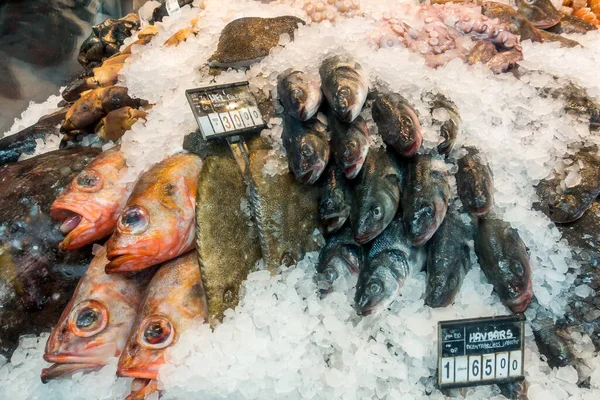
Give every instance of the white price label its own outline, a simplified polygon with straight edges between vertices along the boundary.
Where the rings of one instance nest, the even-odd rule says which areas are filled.
[[[213,129],[215,133],[222,133],[225,131],[218,114],[214,113],[210,113],[212,114],[208,114],[208,116],[211,122]]]
[[[244,127],[248,128],[254,126],[253,120],[252,119],[250,115],[250,111],[246,108],[243,108],[239,110],[242,120]]]
[[[215,132],[211,124],[211,122],[208,116],[202,116],[198,118],[198,122],[202,130],[205,134],[207,136],[214,135]]]
[[[499,378],[504,378],[508,376],[509,360],[509,356],[508,352],[505,352],[501,353],[497,353],[496,356],[496,377]]]
[[[522,353],[519,349],[519,351],[511,351],[510,353],[509,364],[509,376],[513,377],[514,376],[521,376],[522,374]]]
[[[482,358],[482,380],[487,380],[496,378],[495,377],[495,354],[485,354]]]
[[[448,358],[442,358],[441,377],[442,384],[443,383],[453,383],[455,380],[454,358],[450,357]]]
[[[468,360],[468,356],[461,356],[459,357],[455,357],[455,380],[458,384],[458,382],[468,382],[468,367],[469,369]]]
[[[166,0],[165,3],[166,10],[170,17],[180,12],[180,10],[181,10],[179,5],[178,0]]]
[[[469,356],[469,376],[468,381],[470,382],[477,381],[481,380],[481,356]]]
[[[231,117],[228,113],[219,113],[220,118],[224,127],[225,131],[230,131],[235,130]]]
[[[264,123],[260,112],[257,107],[248,107],[249,110],[252,118],[254,122],[254,125],[261,125]]]
[[[243,121],[239,111],[238,110],[234,110],[229,112],[230,115],[232,119],[234,126],[235,129],[243,129],[244,127]]]

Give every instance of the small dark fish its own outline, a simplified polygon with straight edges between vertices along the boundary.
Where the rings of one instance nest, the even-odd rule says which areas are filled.
[[[349,217],[351,208],[351,194],[349,184],[344,175],[337,167],[331,165],[325,173],[325,183],[322,189],[322,194],[319,205],[319,211],[321,219],[328,232],[333,232],[341,228]]]
[[[317,270],[316,279],[318,287],[324,294],[330,292],[335,281],[341,276],[346,276],[357,275],[362,268],[364,261],[364,252],[362,246],[355,242],[351,227],[347,227],[327,239],[326,245],[321,250],[316,269]]]
[[[411,246],[410,241],[401,218],[396,218],[374,242],[368,254],[366,266],[360,271],[355,298],[355,309],[359,315],[368,315],[377,313],[387,308],[398,297],[407,277],[421,270],[425,261],[425,249]]]
[[[437,149],[440,154],[449,154],[454,147],[457,136],[460,135],[462,122],[457,108],[455,104],[444,96],[438,93],[430,104],[432,113],[437,109],[444,109],[448,114],[448,118],[444,121],[437,121],[434,116],[434,122],[438,122],[441,123],[440,132],[440,136],[445,140],[439,144],[438,143]]]
[[[347,56],[333,56],[324,60],[319,70],[321,78],[323,92],[331,107],[340,119],[345,122],[351,122],[359,115],[366,100],[368,92],[368,80],[360,64],[353,60]]]
[[[407,167],[407,173],[401,200],[404,219],[408,233],[413,245],[420,246],[426,243],[434,234],[442,222],[446,214],[450,193],[446,172],[436,169],[433,162],[433,158],[429,155],[418,155],[409,161]]]
[[[315,76],[299,71],[288,69],[279,75],[277,89],[279,98],[286,112],[295,118],[304,121],[308,120],[314,116],[317,112],[322,100],[321,85],[319,76]]]
[[[532,308],[537,308],[535,316],[531,322],[532,329],[534,334],[535,341],[541,354],[546,356],[548,364],[551,368],[564,367],[572,363],[575,358],[566,339],[567,334],[563,331],[562,327],[556,324],[553,317],[552,312],[544,308],[534,299],[532,302]]]
[[[367,243],[379,235],[393,219],[397,212],[400,196],[400,183],[402,179],[400,168],[392,154],[385,150],[378,149],[370,152],[363,168],[357,179],[355,190],[355,199],[356,203],[353,207],[351,212],[352,224],[356,241],[361,244]]]
[[[529,255],[526,247],[516,230],[512,228],[507,222],[494,218],[479,219],[478,232],[475,237],[475,251],[480,265],[484,273],[503,303],[514,312],[524,312],[529,305],[533,295],[531,277],[531,269]]]
[[[353,122],[349,124],[342,122],[331,112],[328,119],[332,134],[331,147],[336,163],[348,179],[354,179],[360,171],[368,154],[369,146],[368,138],[369,134],[365,120],[361,117],[356,118]]]
[[[422,131],[417,112],[408,102],[405,98],[400,95],[395,93],[387,92],[388,93],[378,94],[372,106],[372,115],[384,142],[393,148],[398,155],[405,157],[411,157],[415,155],[421,147],[422,139]]]
[[[472,147],[465,148],[468,153],[458,160],[458,170],[455,176],[457,184],[457,191],[463,205],[468,212],[475,216],[480,217],[487,215],[493,206],[493,195],[494,189],[492,172],[488,165],[479,155],[478,150]]]
[[[310,120],[305,122],[301,122],[291,116],[285,115],[282,138],[287,155],[290,168],[299,182],[310,184],[314,184],[319,178],[324,171],[329,160],[330,152],[329,142],[330,136],[327,126],[316,118]]]
[[[572,33],[584,34],[590,31],[597,29],[595,25],[591,23],[576,17],[568,15],[563,15],[561,18],[559,23],[548,29],[548,31],[557,34],[574,34]]]
[[[553,222],[562,223],[567,223],[572,222],[580,218],[591,205],[600,193],[600,160],[598,156],[596,147],[582,148],[572,157],[573,165],[577,165],[580,169],[578,173],[581,179],[572,186],[563,188],[562,183],[565,179],[566,172],[549,179],[544,179],[535,187],[541,202],[535,203],[534,206],[546,214]]]
[[[426,304],[432,307],[445,307],[451,304],[462,285],[463,280],[470,266],[470,250],[467,243],[472,237],[472,233],[459,216],[453,213],[449,213],[442,224],[427,245],[427,271]]]
[[[528,19],[537,28],[544,29],[549,28],[559,23],[562,17],[562,15],[554,6],[550,0],[516,0],[516,3],[519,13]]]

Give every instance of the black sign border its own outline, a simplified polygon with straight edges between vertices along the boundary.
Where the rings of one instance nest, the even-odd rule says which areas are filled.
[[[519,382],[523,381],[525,378],[524,374],[518,377],[506,378],[490,380],[461,383],[449,383],[445,384],[441,383],[441,377],[440,373],[442,349],[442,325],[458,324],[462,325],[475,324],[483,322],[517,322],[521,324],[520,340],[521,342],[521,367],[524,372],[524,357],[525,353],[524,342],[524,332],[525,328],[524,323],[526,319],[524,314],[516,314],[508,316],[500,316],[484,317],[452,320],[438,321],[438,340],[437,371],[437,383],[438,389],[443,390],[461,388],[465,387],[484,386],[496,384],[500,385],[505,384]]]
[[[188,89],[185,91],[186,97],[191,108],[195,119],[204,140],[211,140],[219,138],[225,138],[235,136],[242,136],[245,134],[255,133],[267,128],[269,127],[266,123],[250,128],[244,128],[222,133],[216,133],[208,137],[206,137],[200,126],[199,121],[200,116],[194,106],[194,102],[191,96],[191,94],[208,92],[216,90],[240,87],[241,86],[249,86],[249,81],[242,81],[240,82],[236,82],[225,84],[214,85],[200,88]],[[263,119],[265,118],[261,115]],[[258,101],[257,106],[258,108]]]

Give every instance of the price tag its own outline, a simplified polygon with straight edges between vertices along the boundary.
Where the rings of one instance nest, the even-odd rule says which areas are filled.
[[[523,369],[524,319],[523,315],[446,321],[438,322],[438,386],[443,389],[481,385],[497,384],[520,381],[524,379]]]
[[[219,137],[236,136],[258,131],[267,127],[258,108],[256,100],[250,91],[248,82],[235,83],[187,90],[186,95],[204,139]]]
[[[165,3],[166,10],[169,16],[172,16],[179,13],[181,10],[179,5],[178,0],[166,0]]]

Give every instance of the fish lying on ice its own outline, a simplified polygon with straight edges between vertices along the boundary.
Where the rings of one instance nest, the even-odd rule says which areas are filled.
[[[493,207],[494,202],[493,197],[494,189],[492,172],[488,164],[479,153],[478,150],[472,147],[465,148],[467,153],[457,161],[458,169],[455,175],[458,195],[466,211],[477,217],[482,217],[488,214]]]
[[[334,232],[340,229],[346,222],[349,217],[352,203],[351,192],[349,184],[341,170],[334,165],[330,165],[325,173],[325,181],[322,188],[322,193],[319,204],[319,209],[321,220],[326,228],[327,232]]]
[[[334,283],[339,277],[344,276],[357,275],[362,268],[364,261],[364,251],[362,246],[355,242],[351,228],[346,227],[328,238],[326,244],[321,250],[316,269],[317,273],[315,278],[321,293],[328,293],[332,288]]]
[[[287,113],[297,119],[302,121],[306,121],[312,118],[317,112],[321,103],[322,99],[321,85],[320,78],[311,74],[291,69],[289,69],[278,75],[277,91],[279,99]]]
[[[332,134],[331,143],[332,152],[336,163],[348,179],[354,179],[358,174],[362,168],[368,154],[369,146],[369,135],[368,128],[364,119],[359,116],[351,123],[345,123],[341,121],[331,112],[328,119]]]

